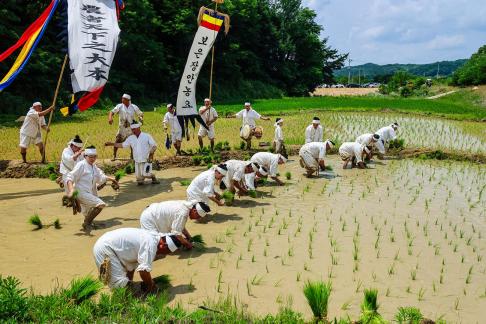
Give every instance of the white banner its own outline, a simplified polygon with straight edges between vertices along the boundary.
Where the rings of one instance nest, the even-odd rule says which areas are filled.
[[[199,26],[191,47],[182,77],[181,79],[177,97],[176,112],[178,116],[198,115],[198,110],[196,104],[196,99],[195,95],[198,76],[202,66],[207,56],[213,45],[223,21],[223,17],[218,16],[214,17],[210,16],[207,11],[202,17],[202,20]]]
[[[72,85],[74,94],[80,91],[89,91],[104,86],[108,78],[111,65],[115,54],[120,30],[118,25],[115,0],[68,0],[68,42]]]

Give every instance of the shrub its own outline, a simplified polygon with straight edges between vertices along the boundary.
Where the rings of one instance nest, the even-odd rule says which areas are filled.
[[[312,282],[308,281],[305,285],[303,291],[309,305],[313,313],[315,318],[319,320],[327,320],[328,310],[328,306],[330,295],[332,290],[332,286],[330,282],[326,283],[320,281],[316,282]]]
[[[20,282],[17,278],[9,276],[3,279],[0,274],[0,319],[4,320],[8,319],[12,319],[16,321],[24,319],[27,313],[28,303],[27,305],[26,290],[21,288],[20,287]]]

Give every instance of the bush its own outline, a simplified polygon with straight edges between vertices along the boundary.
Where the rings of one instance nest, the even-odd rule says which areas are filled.
[[[4,320],[9,319],[15,320],[15,321],[19,320],[20,321],[24,319],[27,313],[28,306],[27,302],[27,298],[25,296],[27,290],[20,288],[20,281],[16,278],[9,276],[3,279],[0,274],[0,319]]]

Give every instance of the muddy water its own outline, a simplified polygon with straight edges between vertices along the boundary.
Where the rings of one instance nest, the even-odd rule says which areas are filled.
[[[311,314],[301,293],[305,280],[332,280],[333,290],[329,310],[331,317],[349,315],[354,319],[359,313],[364,288],[378,288],[380,311],[387,319],[391,319],[399,306],[417,306],[430,318],[443,317],[452,322],[477,323],[486,315],[486,247],[485,243],[486,177],[485,167],[470,164],[403,161],[381,161],[368,170],[342,170],[336,156],[327,161],[335,169],[318,179],[306,179],[295,160],[280,170],[281,175],[290,170],[293,178],[286,187],[267,186],[259,189],[264,197],[258,199],[242,198],[232,207],[211,206],[215,210],[204,225],[188,221],[188,229],[193,234],[202,234],[208,245],[207,252],[182,252],[154,262],[153,275],[170,274],[172,280],[171,303],[181,302],[187,308],[195,308],[207,299],[233,294],[251,311],[258,313],[276,312],[279,307],[289,303],[310,318]],[[102,189],[101,196],[110,205],[99,216],[105,227],[87,236],[80,232],[81,216],[71,216],[70,211],[61,207],[59,189],[49,180],[26,179],[0,180],[0,274],[14,275],[38,292],[48,292],[57,285],[66,285],[75,276],[96,273],[91,251],[95,240],[106,231],[121,227],[139,227],[138,219],[143,208],[151,202],[184,198],[186,189],[178,181],[193,177],[204,168],[167,169],[159,173],[162,184],[135,187],[132,176],[125,177],[120,192],[116,193],[109,188]],[[46,225],[59,218],[63,229],[47,228],[34,232],[26,219],[37,212]]]

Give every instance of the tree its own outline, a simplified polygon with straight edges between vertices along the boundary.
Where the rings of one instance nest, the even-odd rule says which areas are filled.
[[[476,53],[472,54],[471,58],[460,68],[453,74],[452,79],[452,83],[460,86],[475,85],[486,84],[486,45],[481,46]]]

